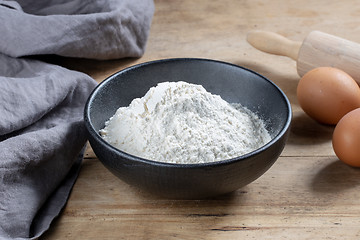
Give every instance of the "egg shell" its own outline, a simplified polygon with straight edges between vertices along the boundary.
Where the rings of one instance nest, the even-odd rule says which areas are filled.
[[[355,109],[360,107],[360,87],[352,77],[340,69],[329,67],[318,67],[305,74],[299,81],[297,89],[297,97],[300,105],[304,112],[314,119],[321,123],[328,124],[335,124],[347,113]]]
[[[359,108],[352,111],[347,114],[339,121],[334,130],[332,139],[332,143],[334,151],[340,160],[351,166],[356,167],[360,167],[360,108]]]

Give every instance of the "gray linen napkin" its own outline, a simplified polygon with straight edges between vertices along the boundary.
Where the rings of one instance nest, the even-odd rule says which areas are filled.
[[[96,85],[95,81],[85,74],[37,60],[28,56],[44,54],[55,54],[63,56],[103,59],[109,59],[127,57],[140,57],[144,51],[154,9],[153,1],[149,0],[97,0],[85,1],[81,0],[23,1],[8,1],[0,0],[0,175],[0,239],[34,239],[42,235],[49,227],[51,222],[59,213],[65,204],[78,174],[86,141],[86,137],[83,121],[83,110],[87,97]]]
[[[38,1],[34,0],[8,1],[0,0],[0,5],[4,5],[0,10],[0,52],[14,57],[43,54],[56,54],[64,56],[98,59],[112,59],[126,57],[139,57],[143,54],[153,12],[153,2],[148,0],[58,0]]]

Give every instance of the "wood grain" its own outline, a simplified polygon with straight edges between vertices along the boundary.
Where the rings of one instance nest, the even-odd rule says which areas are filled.
[[[285,93],[291,102],[294,113],[290,137],[282,155],[270,170],[257,180],[234,193],[210,199],[186,201],[162,199],[129,186],[111,174],[96,158],[89,146],[80,174],[67,204],[59,218],[55,220],[50,229],[41,239],[360,239],[360,170],[346,166],[339,161],[332,150],[331,141],[333,127],[319,124],[304,114],[298,104],[296,97],[296,88],[299,77],[296,70],[296,63],[288,58],[263,53],[250,46],[246,41],[246,32],[257,29],[276,32],[295,41],[301,41],[311,30],[318,30],[360,43],[359,24],[360,5],[355,0],[337,1],[298,1],[276,0],[272,1],[258,0],[223,0],[205,1],[175,0],[171,1],[155,0],[156,9],[145,54],[142,58],[107,61],[99,61],[72,59],[54,57],[48,60],[69,68],[85,72],[94,77],[99,82],[116,71],[135,64],[156,59],[175,57],[197,57],[221,60],[247,67],[264,75],[276,83]]]
[[[300,49],[297,61],[297,67],[298,73],[301,77],[307,72],[316,67],[329,66],[341,69],[350,75],[358,83],[360,83],[360,73],[359,69],[360,63],[360,45],[357,43],[331,35],[318,31],[312,31],[305,39]]]

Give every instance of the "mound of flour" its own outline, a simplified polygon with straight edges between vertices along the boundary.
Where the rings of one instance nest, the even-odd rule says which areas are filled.
[[[270,137],[262,122],[255,114],[239,105],[232,105],[223,100],[220,96],[209,93],[200,85],[195,85],[180,81],[181,82],[163,82],[152,88],[141,98],[134,99],[128,107],[120,107],[113,116],[105,123],[105,127],[100,132],[101,136],[110,144],[125,152],[136,156],[161,162],[186,164],[210,162],[228,159],[253,151],[270,141]]]

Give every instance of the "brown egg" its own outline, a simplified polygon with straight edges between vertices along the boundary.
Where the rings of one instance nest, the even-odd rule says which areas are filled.
[[[306,114],[319,122],[327,124],[335,124],[347,113],[359,107],[360,107],[360,90],[359,86],[352,77],[343,71],[342,70],[330,67],[320,67],[312,70],[305,74],[300,80],[297,89],[297,97],[300,105]]]
[[[348,113],[339,121],[334,130],[333,135],[332,142],[333,148],[336,154],[340,160],[351,166],[360,167],[360,107]]]

